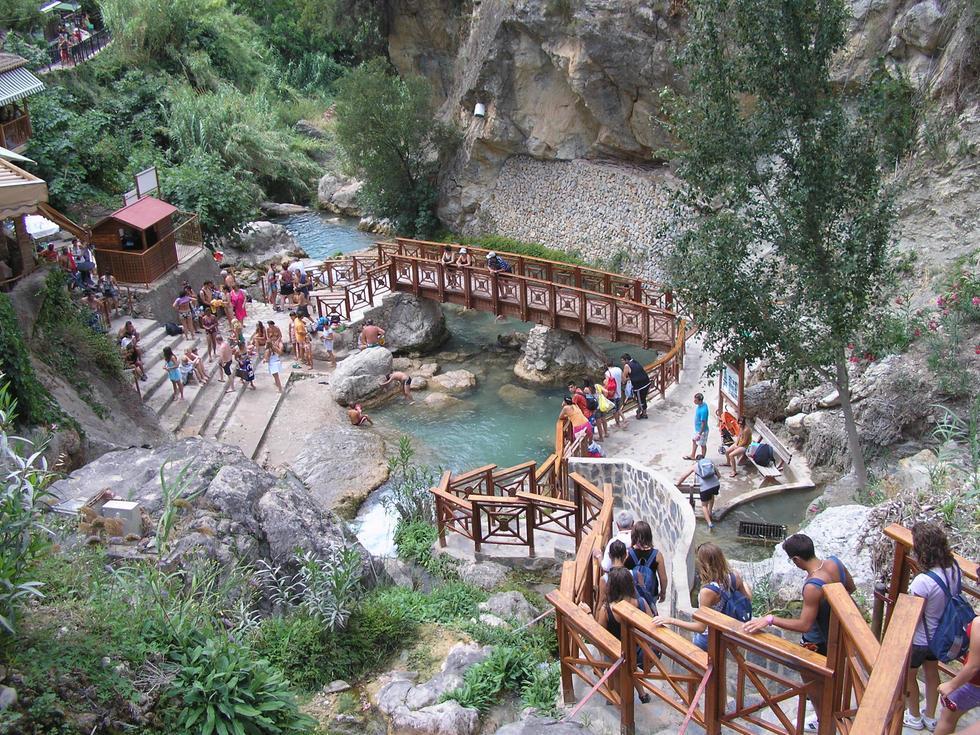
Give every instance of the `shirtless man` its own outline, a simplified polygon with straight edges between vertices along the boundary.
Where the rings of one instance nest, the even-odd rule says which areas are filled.
[[[373,320],[367,318],[360,334],[360,349],[378,346],[380,339],[384,336],[385,331],[374,324]]]
[[[230,377],[230,385],[227,392],[233,392],[234,388],[234,376],[232,372],[233,352],[231,345],[224,339],[222,335],[218,334],[215,338],[217,349],[217,357],[220,369],[218,374],[219,378],[219,382],[225,382],[224,376]]]
[[[373,422],[367,414],[363,413],[362,406],[359,404],[354,403],[348,405],[347,415],[351,424],[355,426],[368,425],[373,426]]]
[[[273,347],[276,347],[276,352],[281,355],[283,348],[283,335],[280,329],[278,328],[273,320],[268,320],[266,332],[266,360],[272,353]]]
[[[389,374],[380,382],[380,386],[384,386],[394,382],[400,383],[401,389],[405,397],[409,401],[413,401],[410,388],[412,380],[412,377],[401,371],[394,371]]]

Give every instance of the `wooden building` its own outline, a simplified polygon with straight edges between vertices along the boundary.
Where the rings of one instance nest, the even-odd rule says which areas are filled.
[[[175,267],[178,261],[174,216],[178,211],[176,207],[153,197],[146,196],[118,210],[102,220],[92,228],[91,244],[94,249],[99,274],[112,274],[119,282],[148,285]]]
[[[0,52],[0,146],[16,152],[23,151],[32,133],[31,121],[26,98],[44,89],[44,85],[26,67],[26,60],[14,54]]]

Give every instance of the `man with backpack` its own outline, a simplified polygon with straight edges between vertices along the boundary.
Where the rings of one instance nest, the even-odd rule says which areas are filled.
[[[802,592],[803,605],[799,618],[778,617],[771,614],[751,620],[743,626],[743,632],[754,633],[770,626],[801,633],[801,646],[823,655],[827,655],[831,610],[823,592],[824,584],[841,582],[849,594],[853,594],[855,585],[850,573],[839,559],[833,555],[823,560],[816,555],[812,539],[805,534],[797,533],[783,541],[782,547],[794,565],[807,573]],[[818,688],[811,688],[808,695],[816,713],[820,712],[820,692]],[[819,732],[818,719],[813,718],[805,723],[804,732]]]
[[[653,547],[652,529],[646,521],[639,521],[634,524],[631,534],[631,543],[625,565],[632,573],[638,594],[646,601],[655,617],[657,602],[662,603],[666,600],[667,586],[666,564],[658,549]]]
[[[687,478],[693,475],[695,484],[700,497],[702,514],[710,531],[714,526],[712,516],[713,505],[720,491],[720,478],[714,463],[709,458],[700,458],[687,471],[678,478],[675,484],[678,488],[682,487]]]
[[[623,381],[628,382],[631,387],[632,394],[636,396],[637,404],[636,419],[647,419],[647,396],[650,386],[650,379],[643,366],[628,353],[624,353],[621,357],[623,365],[622,371]]]
[[[511,273],[512,269],[509,263],[494,252],[492,251],[486,255],[487,268],[494,273]]]

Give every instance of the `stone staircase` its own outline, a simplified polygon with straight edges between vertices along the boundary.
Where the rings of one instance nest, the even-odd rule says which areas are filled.
[[[179,359],[186,347],[197,346],[201,356],[207,354],[203,331],[195,339],[167,336],[162,323],[144,319],[130,319],[141,335],[140,345],[144,352],[144,367],[149,378],[140,384],[144,404],[159,417],[163,430],[177,437],[199,436],[239,447],[251,459],[257,458],[271,423],[289,390],[289,380],[294,369],[292,355],[284,355],[280,377],[283,387],[281,395],[277,390],[264,361],[254,366],[256,391],[238,386],[232,393],[227,392],[228,383],[218,381],[220,369],[216,361],[204,364],[210,382],[201,386],[195,378],[183,388],[184,401],[175,401],[167,374],[163,368],[162,350],[169,345]],[[257,319],[265,321],[273,318],[288,340],[288,316],[264,304],[249,304],[248,327],[253,328]],[[128,319],[124,316],[113,320],[112,331],[118,331]],[[227,339],[227,331],[223,326],[222,333]]]

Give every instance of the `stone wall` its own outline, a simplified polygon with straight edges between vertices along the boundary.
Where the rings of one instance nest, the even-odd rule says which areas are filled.
[[[656,280],[661,276],[656,259],[633,259],[635,253],[654,254],[663,248],[660,227],[666,219],[671,182],[663,170],[581,160],[537,160],[528,156],[513,156],[505,163],[486,200],[479,205],[476,218],[467,228],[470,234],[497,234],[578,254],[587,259]]]
[[[695,516],[690,506],[666,476],[632,460],[614,459],[582,459],[569,459],[569,472],[577,472],[595,485],[611,483],[613,487],[615,510],[624,509],[631,511],[636,519],[646,521],[651,525],[654,545],[668,562],[668,581],[667,608],[658,610],[662,614],[689,617],[692,611],[690,600],[690,580],[694,578],[693,557],[690,552],[695,528]]]

